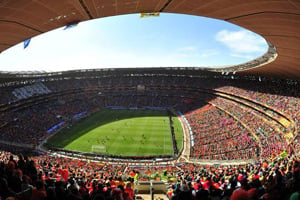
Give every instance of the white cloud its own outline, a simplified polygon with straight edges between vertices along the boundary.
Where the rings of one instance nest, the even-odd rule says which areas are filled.
[[[254,53],[264,53],[265,50],[266,52],[266,41],[261,37],[260,37],[254,33],[245,30],[235,31],[221,30],[223,31],[219,31],[216,35],[216,40],[226,45],[232,52],[242,54],[240,53],[245,53],[249,54]]]

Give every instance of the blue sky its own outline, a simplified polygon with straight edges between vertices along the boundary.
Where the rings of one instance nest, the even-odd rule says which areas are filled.
[[[171,14],[161,13],[159,17],[142,18],[137,14],[109,17],[79,23],[77,27],[63,31],[63,27],[32,38],[30,45],[25,49],[23,49],[23,43],[17,45],[5,51],[0,54],[0,71],[32,71],[36,70],[55,71],[77,69],[121,67],[181,67],[220,66],[238,64],[251,60],[263,54],[267,49],[267,45],[264,39],[254,33],[232,24],[219,20],[189,15]]]

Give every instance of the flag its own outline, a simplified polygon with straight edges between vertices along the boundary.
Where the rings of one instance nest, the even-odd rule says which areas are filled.
[[[152,17],[157,17],[161,14],[158,12],[153,12],[149,13],[141,13],[140,16],[141,18]]]
[[[134,180],[138,180],[139,177],[137,172],[134,177]]]
[[[287,157],[287,155],[288,155],[286,150],[282,151],[280,154],[280,158],[282,158],[283,159]]]
[[[31,40],[31,38],[24,40],[24,49],[27,48]]]
[[[65,30],[76,27],[79,23],[80,22],[74,22],[72,23],[71,23],[65,26],[66,27],[62,30]]]

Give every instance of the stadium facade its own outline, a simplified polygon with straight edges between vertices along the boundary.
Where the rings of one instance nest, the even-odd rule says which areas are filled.
[[[6,0],[0,2],[0,52],[20,42],[32,37],[60,27],[92,19],[123,14],[166,12],[188,14],[216,18],[236,24],[262,35],[272,48],[271,55],[247,64],[253,66],[262,62],[266,65],[245,70],[242,65],[230,71],[213,72],[198,68],[145,68],[79,70],[63,72],[0,72],[0,156],[1,168],[0,197],[4,199],[10,197],[34,199],[34,195],[40,194],[41,199],[65,199],[73,197],[93,199],[104,199],[99,194],[111,199],[133,194],[130,184],[135,180],[136,194],[146,193],[154,199],[154,193],[161,193],[173,199],[196,199],[212,197],[230,199],[258,199],[262,197],[272,199],[286,199],[299,196],[299,150],[300,92],[299,88],[300,68],[299,56],[300,48],[300,4],[298,0],[247,0],[204,1],[200,0],[144,0],[100,1],[78,0],[61,1],[57,0],[46,1]],[[52,134],[64,125],[61,120],[72,123],[72,119],[108,106],[121,106],[126,108],[167,107],[176,111],[183,120],[187,133],[185,150],[177,157],[175,162],[165,161],[163,167],[154,165],[144,165],[139,169],[118,161],[115,165],[105,162],[93,162],[84,158],[80,159],[68,158],[72,153],[63,156],[45,155],[28,159],[21,155],[17,158],[9,153],[30,151],[43,143],[48,134]],[[218,160],[220,165],[220,160],[241,160],[255,160],[253,164],[234,166],[205,166],[195,164],[210,160]],[[123,194],[124,183],[122,177],[127,179],[129,184]],[[164,182],[153,182],[153,180],[164,180],[170,184],[168,190]],[[138,182],[142,180],[152,180],[149,182]],[[36,189],[30,186],[31,180]],[[74,187],[77,183],[80,189]],[[43,188],[45,183],[47,192]],[[26,193],[32,190],[32,194]]]

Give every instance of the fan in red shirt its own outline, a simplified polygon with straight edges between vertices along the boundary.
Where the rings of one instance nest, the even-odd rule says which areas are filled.
[[[210,176],[209,175],[203,185],[203,189],[208,190],[210,187],[211,185],[212,187],[214,182],[212,181]]]
[[[47,195],[45,189],[44,190],[44,185],[42,181],[37,181],[36,186],[37,187],[33,189],[32,194],[32,200],[42,200],[46,199]]]
[[[134,194],[134,192],[131,186],[131,183],[130,182],[126,184],[124,192],[124,199],[127,200],[133,200]]]

